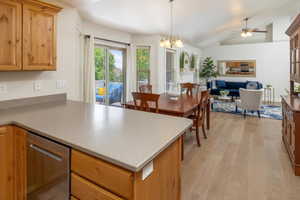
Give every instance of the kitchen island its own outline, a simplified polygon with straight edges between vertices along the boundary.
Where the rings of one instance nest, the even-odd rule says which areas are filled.
[[[26,132],[29,132],[71,148],[70,164],[71,194],[73,199],[101,199],[164,200],[180,199],[180,168],[181,146],[181,135],[192,126],[192,120],[168,116],[100,105],[93,105],[72,101],[66,101],[65,95],[52,95],[54,96],[40,97],[35,99],[11,102],[0,102],[0,125],[2,129],[2,134],[0,129],[1,154],[7,152],[13,154],[12,158],[16,158],[18,172],[12,172],[6,165],[0,177],[4,177],[10,174],[21,174],[26,177],[26,152],[20,153],[25,145],[20,138],[26,139]],[[15,188],[16,184],[0,180],[0,184],[5,184],[5,188],[13,187],[10,191],[26,191],[26,183],[17,185],[24,188]],[[16,150],[8,150],[12,147],[4,144],[12,134],[18,134],[17,142],[11,142]],[[3,196],[4,199],[22,199],[17,197],[27,194],[17,194],[13,197]],[[22,179],[12,179],[11,181],[22,181]],[[5,193],[4,189],[0,193],[0,197]],[[3,166],[9,163],[1,162]],[[34,104],[27,102],[35,102]]]

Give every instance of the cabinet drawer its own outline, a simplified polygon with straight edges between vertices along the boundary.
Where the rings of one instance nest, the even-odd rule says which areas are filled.
[[[8,128],[4,126],[5,127],[0,127],[0,135],[2,135],[6,133],[7,133],[8,129]]]
[[[96,158],[85,154],[75,150],[72,150],[72,162],[71,167],[72,171],[83,177],[100,186],[114,193],[127,199],[132,199],[133,193],[133,188],[134,174],[126,170],[120,168]]]
[[[75,174],[72,174],[71,177],[71,191],[72,195],[81,200],[92,200],[90,199],[97,200],[122,200],[122,199],[115,195],[105,190],[82,178]]]

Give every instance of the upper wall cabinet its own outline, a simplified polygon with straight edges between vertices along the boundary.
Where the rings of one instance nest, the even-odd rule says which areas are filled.
[[[42,2],[35,0],[1,0],[0,5],[0,71],[24,70],[28,71],[33,70],[56,70],[56,15],[61,9],[61,8]]]
[[[22,53],[21,49],[22,45],[21,42],[22,34],[21,36],[22,28],[22,4],[9,0],[1,0],[0,3],[0,61],[0,70],[4,70],[8,71],[15,70],[22,70],[22,63],[21,61],[22,57]]]

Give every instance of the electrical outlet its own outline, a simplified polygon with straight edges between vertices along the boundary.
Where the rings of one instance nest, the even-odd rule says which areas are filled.
[[[56,88],[58,89],[62,89],[66,87],[66,81],[64,80],[57,80],[56,83]]]
[[[67,81],[66,80],[62,80],[62,88],[66,88]]]
[[[7,93],[7,85],[3,83],[4,84],[0,84],[0,94]]]
[[[42,89],[42,85],[40,81],[35,81],[34,84],[34,91],[40,91]]]
[[[58,89],[62,89],[63,88],[62,81],[61,80],[57,80],[56,83],[56,88]]]

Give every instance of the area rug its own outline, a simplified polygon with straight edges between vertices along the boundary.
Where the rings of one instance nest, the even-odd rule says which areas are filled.
[[[230,102],[214,101],[213,106],[213,112],[221,112],[235,114],[239,115],[243,115],[243,110],[239,109],[238,109],[237,113],[236,110],[235,102]],[[260,112],[261,113],[261,117],[266,118],[274,119],[278,120],[282,120],[282,113],[281,106],[269,105],[262,105]],[[257,117],[257,112],[247,112],[247,116],[253,116]]]

